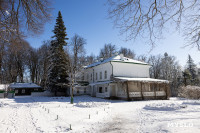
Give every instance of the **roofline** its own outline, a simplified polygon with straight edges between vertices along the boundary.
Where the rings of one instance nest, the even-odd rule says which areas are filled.
[[[137,63],[131,62],[117,61],[109,61],[107,62],[101,63],[94,66],[88,67],[83,69],[85,69],[92,68],[97,66],[103,64],[111,62],[117,62],[122,63],[135,64],[141,65],[152,66],[152,65],[145,63],[147,64]]]
[[[115,62],[124,63],[133,64],[144,65],[151,66],[151,65],[146,63],[146,64],[139,63],[129,62],[117,61],[109,61],[111,62]]]
[[[88,67],[83,69],[85,69],[92,68],[97,66],[103,64],[111,62],[112,61],[108,61],[108,62],[101,63],[94,66]]]

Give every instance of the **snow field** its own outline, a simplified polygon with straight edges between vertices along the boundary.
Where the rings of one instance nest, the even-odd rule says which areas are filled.
[[[167,133],[165,132],[174,133],[179,132],[183,133],[200,132],[200,100],[191,100],[176,98],[172,98],[169,100],[161,100],[139,101],[132,101],[130,102],[118,100],[108,100],[86,96],[78,96],[74,98],[74,104],[70,104],[70,97],[19,97],[12,99],[0,99],[0,133],[26,133],[24,132],[35,133],[46,132],[50,133],[59,132],[94,133],[98,132],[115,133],[121,132],[126,133],[131,133],[135,132],[142,133]],[[70,124],[72,129],[70,131]]]
[[[70,101],[69,97],[58,98],[42,97],[32,97],[20,98],[20,97],[13,99],[4,99],[3,104],[8,103],[0,110],[0,114],[5,114],[5,116],[0,118],[0,132],[66,132],[70,131],[70,124],[72,129],[71,132],[77,132],[87,130],[88,125],[92,125],[93,122],[97,122],[106,116],[109,112],[109,103],[102,99],[96,99],[96,101],[90,102],[91,98],[87,97],[88,96],[82,97],[76,97],[73,105],[68,102]],[[1,121],[3,121],[10,122],[6,124]]]

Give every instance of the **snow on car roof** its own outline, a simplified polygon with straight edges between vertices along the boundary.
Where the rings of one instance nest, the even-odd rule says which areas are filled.
[[[11,83],[9,86],[9,88],[39,88],[41,87],[33,83]]]
[[[86,68],[94,67],[95,66],[109,62],[113,61],[111,62],[117,62],[130,63],[137,64],[148,65],[150,64],[140,61],[129,58],[123,56],[123,54],[121,54],[119,55],[113,56],[111,57],[98,62],[96,62],[85,67]]]

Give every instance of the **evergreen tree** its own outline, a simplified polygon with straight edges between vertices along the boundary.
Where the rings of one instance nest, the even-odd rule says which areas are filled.
[[[185,71],[184,69],[183,76],[183,82],[185,86],[188,86],[186,85],[191,84],[191,76],[190,72],[186,69]]]
[[[69,39],[65,37],[67,36],[66,32],[66,28],[63,21],[62,16],[60,11],[59,10],[58,16],[56,20],[56,24],[54,29],[53,31],[55,35],[51,38],[55,38],[51,42],[50,50],[50,54],[49,59],[51,63],[50,65],[48,77],[49,81],[49,89],[57,95],[57,92],[67,92],[67,88],[66,85],[69,81],[68,80],[68,74],[69,70],[68,65],[69,67],[69,62],[65,53],[63,47],[67,45],[67,43],[68,42],[64,41]]]
[[[188,55],[187,68],[187,69],[190,73],[192,80],[195,80],[197,76],[196,71],[196,66],[193,60],[190,55]]]

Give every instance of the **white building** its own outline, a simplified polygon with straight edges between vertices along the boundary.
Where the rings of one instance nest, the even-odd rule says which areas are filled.
[[[144,62],[139,61],[124,57],[121,53],[120,55],[114,56],[104,60],[103,59],[100,61],[92,64],[85,67],[83,76],[82,78],[84,82],[88,82],[90,84],[87,86],[83,86],[89,90],[92,97],[93,96],[104,98],[117,98],[126,99],[128,98],[129,100],[134,99],[167,99],[170,93],[169,90],[169,82],[165,80],[151,79],[149,73],[149,68],[152,67],[148,64]]]

